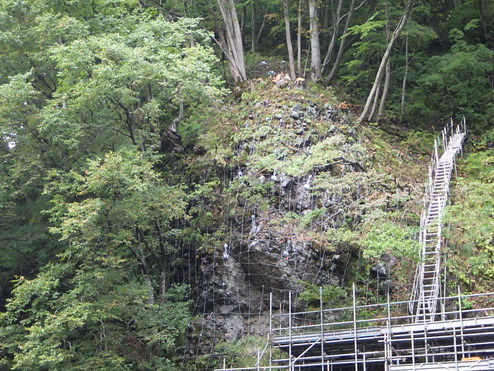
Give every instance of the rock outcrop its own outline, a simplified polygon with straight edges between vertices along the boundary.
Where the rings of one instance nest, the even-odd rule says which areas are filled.
[[[337,105],[318,97],[308,97],[306,92],[271,87],[270,94],[262,94],[256,102],[242,101],[245,122],[233,124],[233,141],[210,156],[213,163],[223,163],[228,175],[222,187],[222,197],[227,208],[222,211],[222,221],[216,229],[223,231],[215,236],[218,247],[204,253],[205,263],[199,267],[201,280],[195,283],[197,292],[201,293],[196,308],[199,319],[191,332],[192,344],[197,344],[190,354],[211,354],[215,344],[223,340],[239,339],[248,334],[266,335],[269,330],[270,292],[273,311],[286,309],[289,291],[293,292],[293,308],[302,310],[305,303],[300,302],[297,295],[309,286],[342,285],[348,272],[348,263],[356,249],[346,240],[334,237],[342,227],[349,230],[358,226],[367,211],[386,202],[381,192],[388,182],[388,175],[375,172],[369,164],[369,159],[351,115],[340,110]],[[222,251],[223,244],[228,244],[229,252],[227,257]],[[219,158],[217,154],[229,152],[231,156]]]

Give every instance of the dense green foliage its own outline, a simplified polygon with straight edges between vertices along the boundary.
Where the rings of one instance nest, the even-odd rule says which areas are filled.
[[[2,320],[1,368],[55,370],[108,369],[175,369],[174,360],[184,345],[185,331],[191,317],[186,284],[176,279],[178,242],[182,232],[177,227],[187,220],[187,197],[183,186],[156,169],[168,166],[163,154],[174,146],[175,129],[171,122],[202,105],[209,106],[223,93],[214,69],[215,57],[210,45],[208,33],[200,29],[197,20],[184,18],[174,22],[167,21],[152,9],[145,10],[135,1],[52,3],[41,1],[8,1],[1,4],[2,46],[2,84],[0,88],[0,122],[3,138],[1,170],[2,243],[4,276],[1,283],[6,293],[11,279],[18,277]]]
[[[281,0],[237,1],[248,70],[255,83],[239,85],[230,97],[225,96],[231,81],[224,55],[223,25],[215,1],[63,0],[3,0],[0,4],[0,275],[0,369],[26,370],[177,370],[182,366],[196,300],[192,273],[233,234],[242,235],[246,210],[265,220],[273,235],[312,247],[314,254],[335,254],[358,258],[358,264],[343,273],[369,286],[369,267],[385,254],[397,257],[397,280],[405,286],[415,257],[419,191],[409,189],[423,178],[415,165],[428,157],[431,134],[446,118],[466,116],[473,133],[491,127],[494,110],[493,89],[494,4],[492,0],[416,1],[411,17],[391,53],[388,97],[379,123],[356,127],[352,114],[359,110],[370,88],[392,30],[402,15],[403,2],[359,1],[345,30],[345,18],[351,13],[346,0],[337,18],[337,1],[319,1],[322,55],[328,50],[322,82],[285,93],[268,80],[268,71],[286,72],[286,37]],[[454,192],[458,203],[450,208],[452,255],[450,268],[468,290],[486,290],[494,277],[492,181],[492,130],[465,161]],[[227,355],[228,364],[240,366],[256,356],[265,343],[249,337],[230,343],[220,342],[214,351]],[[306,1],[291,2],[288,15],[294,41],[300,30],[300,61],[309,58],[310,35]],[[284,197],[280,177],[290,184],[306,182],[308,190],[302,206],[289,199],[286,213],[279,212]],[[331,306],[347,299],[347,288],[328,284],[323,290],[323,301]],[[300,297],[308,306],[320,300],[317,286],[304,281],[307,291]],[[356,105],[339,104],[335,91]],[[310,70],[302,65],[297,75],[308,78]],[[394,122],[411,130],[395,134]],[[334,65],[338,67],[330,82],[326,79]],[[307,113],[304,119],[295,118],[293,111]],[[241,219],[242,231],[233,231]],[[321,119],[324,109],[331,118]],[[219,365],[218,359],[203,366]]]
[[[494,277],[494,240],[493,236],[494,226],[494,206],[493,202],[494,188],[494,153],[491,149],[470,154],[460,165],[462,169],[461,176],[455,183],[455,204],[448,208],[448,219],[451,225],[448,234],[450,241],[449,262],[451,270],[457,274],[465,291],[489,291]],[[492,146],[492,137],[487,139]]]

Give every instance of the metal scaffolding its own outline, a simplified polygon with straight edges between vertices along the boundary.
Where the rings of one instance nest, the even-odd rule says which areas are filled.
[[[449,191],[449,183],[455,164],[455,157],[460,151],[466,135],[466,125],[464,120],[456,127],[451,123],[443,130],[439,139],[435,141],[432,165],[429,171],[429,185],[421,223],[420,243],[421,247],[420,258],[410,300],[399,302],[388,302],[369,305],[357,305],[355,284],[353,288],[352,306],[339,308],[324,308],[321,290],[319,310],[294,312],[291,293],[288,299],[288,313],[273,313],[273,299],[270,295],[270,332],[269,344],[281,350],[283,356],[276,358],[271,353],[266,365],[261,363],[263,354],[259,354],[257,365],[245,368],[227,368],[225,363],[219,371],[264,370],[313,371],[404,371],[439,370],[480,371],[494,370],[494,293],[462,295],[459,288],[455,296],[441,297],[442,217]]]
[[[429,168],[429,177],[424,208],[421,218],[421,228],[419,238],[420,248],[420,258],[411,295],[410,312],[417,314],[417,321],[426,322],[435,320],[437,311],[437,299],[441,294],[441,265],[443,245],[442,233],[444,209],[448,201],[450,181],[455,164],[456,155],[461,152],[463,143],[466,137],[466,124],[464,118],[459,125],[454,126],[452,121],[443,129],[439,138],[434,141],[434,149]]]
[[[339,308],[324,309],[322,305],[319,309],[310,311],[279,313],[271,313],[270,344],[283,351],[284,357],[271,359],[263,366],[259,361],[256,366],[247,368],[221,368],[222,371],[245,370],[309,370],[334,371],[361,370],[365,371],[382,370],[390,371],[411,370],[494,370],[494,293],[471,295],[463,295],[459,292],[456,296],[439,298],[438,301],[447,309],[442,315],[442,319],[431,322],[417,322],[417,314],[407,314],[409,301],[391,302],[369,305],[357,305],[354,294],[352,306]],[[464,309],[465,304],[475,301],[484,304],[482,308]]]

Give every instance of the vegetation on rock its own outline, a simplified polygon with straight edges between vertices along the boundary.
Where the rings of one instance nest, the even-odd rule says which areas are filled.
[[[468,153],[460,163],[449,213],[448,283],[452,291],[459,282],[465,292],[488,290],[494,276],[492,195],[494,95],[492,89],[494,4],[490,0],[420,1],[390,2],[385,0],[325,1],[179,1],[95,0],[89,1],[5,0],[0,3],[0,252],[0,368],[18,370],[148,370],[211,369],[224,361],[233,366],[253,365],[264,348],[270,291],[275,309],[286,309],[288,290],[294,292],[293,308],[302,309],[317,304],[321,298],[326,306],[339,306],[349,298],[351,283],[356,283],[359,303],[374,303],[387,298],[406,299],[412,282],[410,267],[416,265],[417,235],[426,168],[435,133],[448,117],[466,118],[473,135]],[[366,120],[357,121],[367,98]]]

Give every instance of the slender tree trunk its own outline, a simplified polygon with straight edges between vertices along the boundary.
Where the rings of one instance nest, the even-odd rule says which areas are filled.
[[[384,108],[385,103],[389,89],[390,84],[391,70],[390,58],[389,57],[386,64],[385,73],[385,81],[382,93],[376,120],[377,122],[381,118]],[[390,39],[390,26],[389,7],[388,0],[385,0],[386,25],[386,37],[388,44]],[[369,116],[372,118],[374,115]]]
[[[377,103],[381,94],[381,85],[382,81],[379,81],[379,85],[378,85],[376,93],[374,97],[372,106],[371,111],[369,115],[369,121],[373,117],[377,106]]]
[[[396,40],[399,36],[410,15],[412,5],[414,1],[410,0],[406,4],[403,14],[400,19],[394,31],[388,44],[385,52],[383,56],[374,81],[373,85],[369,94],[366,101],[363,111],[359,118],[359,122],[362,123],[368,118],[368,113],[372,102],[374,98],[386,67],[387,62],[391,54],[392,48]]]
[[[331,61],[335,45],[338,32],[341,11],[343,0],[339,0],[336,12],[333,12],[333,29],[329,45],[322,66],[322,72],[324,72],[324,69],[327,64]]]
[[[487,16],[487,6],[488,6],[485,0],[478,0],[479,10],[480,27],[481,31],[481,42],[484,43],[486,42],[488,37],[487,22],[486,20]]]
[[[217,32],[219,40],[215,40],[222,51],[225,58],[228,63],[230,73],[234,78],[235,82],[240,81],[235,78],[235,76],[238,76],[238,71],[234,59],[227,46],[228,42],[226,38],[226,33],[220,25],[217,29]],[[225,69],[224,74],[225,81],[227,79],[227,75]]]
[[[160,306],[163,306],[164,305],[166,301],[167,283],[167,277],[165,272],[164,271],[160,273],[159,284],[159,302]]]
[[[321,3],[321,11],[323,15],[321,24],[322,26],[321,43],[322,45],[326,45],[327,36],[328,36],[330,13],[331,6],[330,2],[326,0],[326,1]],[[332,4],[333,0],[331,0]]]
[[[222,25],[218,22],[215,27],[216,29],[216,33],[218,36],[219,40],[215,40],[222,51],[224,58],[222,58],[222,61],[226,60],[228,65],[228,67],[232,76],[234,75],[235,71],[233,67],[233,63],[231,63],[229,59],[229,55],[224,46],[228,45],[227,44],[225,37],[224,31]],[[228,74],[226,68],[223,68],[223,77],[226,81],[228,77]],[[224,63],[221,64],[224,66]]]
[[[263,31],[265,27],[266,21],[266,14],[263,16],[263,20],[259,29],[256,39],[256,48],[259,44],[259,41]]]
[[[289,0],[284,0],[283,4],[284,6],[284,15],[285,23],[286,37],[288,53],[289,61],[290,76],[292,80],[295,80],[296,76],[295,69],[294,57],[293,52],[293,48],[291,36],[291,32],[289,18]]]
[[[256,49],[256,42],[255,23],[255,4],[253,1],[251,9],[251,52],[254,53]]]
[[[389,57],[388,60],[386,64],[385,75],[385,80],[383,89],[380,102],[378,111],[376,119],[376,121],[379,121],[384,111],[384,108],[386,100],[389,90],[391,79],[391,65]]]
[[[343,32],[343,36],[338,50],[337,56],[330,72],[326,80],[327,83],[330,83],[335,76],[339,68],[339,66],[343,53],[345,49],[346,45],[347,36],[345,36],[350,25],[353,14],[355,9],[354,4],[355,6],[355,0],[352,0],[350,6],[350,7],[345,24]],[[365,0],[358,6],[360,7],[367,0]]]
[[[302,77],[302,62],[301,64],[302,56],[302,1],[304,0],[299,0],[298,11],[298,15],[297,36],[297,67],[298,75]]]
[[[218,5],[225,25],[225,33],[227,45],[227,49],[224,48],[224,51],[230,64],[233,77],[236,82],[246,80],[246,73],[245,69],[242,37],[234,0],[217,0]]]
[[[401,117],[402,121],[403,121],[405,114],[405,105],[406,89],[407,79],[409,67],[409,60],[408,39],[408,35],[405,40],[405,69],[402,84],[401,105]]]
[[[243,35],[244,33],[244,29],[246,21],[247,16],[246,12],[246,8],[245,6],[243,7],[242,8],[240,23],[240,29],[242,33]],[[243,2],[244,1],[240,0],[241,5]]]
[[[321,60],[320,49],[318,17],[317,14],[317,0],[309,0],[309,10],[310,24],[311,46],[311,76],[312,80],[316,81],[322,79]]]

